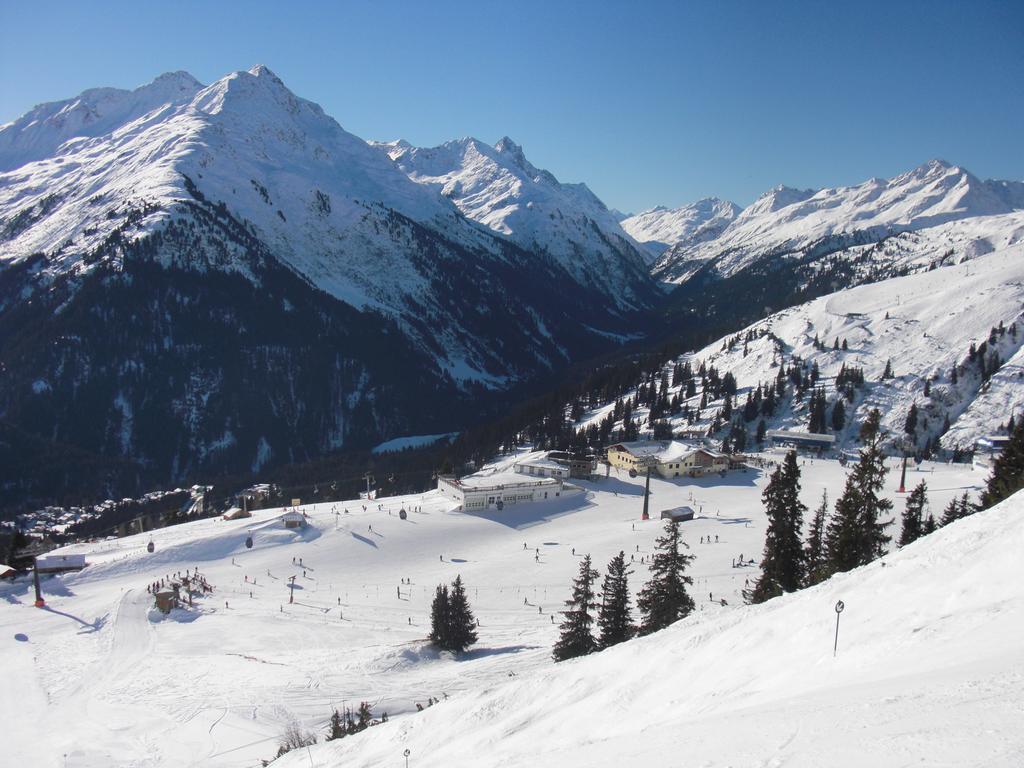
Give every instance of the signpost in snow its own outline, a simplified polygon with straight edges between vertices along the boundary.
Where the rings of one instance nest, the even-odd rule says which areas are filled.
[[[836,618],[836,626],[834,650],[834,658],[837,654],[838,638],[840,615],[845,606],[842,600],[838,600],[835,606]]]
[[[411,753],[409,749],[408,748],[404,750],[403,755],[405,759],[406,768],[408,768],[408,759]]]

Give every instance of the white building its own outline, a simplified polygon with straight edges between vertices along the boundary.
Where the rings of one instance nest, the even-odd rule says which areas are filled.
[[[545,455],[541,455],[518,461],[512,466],[516,473],[532,477],[551,477],[566,480],[570,477],[570,468],[567,463],[563,464],[555,461]]]
[[[768,430],[766,434],[773,446],[777,447],[814,450],[820,452],[831,450],[834,446],[836,439],[834,435],[786,430]]]
[[[582,493],[582,489],[564,482],[560,477],[533,477],[516,472],[503,472],[485,476],[472,475],[460,479],[450,475],[443,475],[438,478],[438,489],[443,495],[459,504],[463,511],[472,511],[488,509],[503,509],[507,506],[549,500],[576,493]]]
[[[37,569],[39,573],[59,573],[71,571],[78,571],[84,569],[87,564],[84,554],[67,554],[63,555],[53,554],[36,557],[35,561]]]
[[[978,439],[975,444],[972,462],[974,468],[984,471],[989,471],[995,461],[1000,455],[1010,440],[1010,436],[985,436]]]

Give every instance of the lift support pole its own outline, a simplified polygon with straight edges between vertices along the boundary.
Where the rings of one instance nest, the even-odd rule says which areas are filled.
[[[42,596],[39,576],[38,565],[34,562],[33,567],[35,595],[35,607],[40,608],[44,608],[46,604]]]

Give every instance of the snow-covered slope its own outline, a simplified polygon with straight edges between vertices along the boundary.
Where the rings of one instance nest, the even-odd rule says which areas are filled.
[[[162,75],[152,82],[130,91],[112,88],[99,88],[87,90],[74,99],[42,104],[16,120],[0,127],[0,172],[11,170],[27,163],[53,156],[69,140],[76,144],[102,135],[145,116],[155,110],[162,112],[190,102],[203,86],[188,73],[180,71]]]
[[[416,148],[403,141],[376,144],[413,180],[439,190],[447,198],[453,201],[465,215],[530,250],[549,253],[580,281],[593,287],[612,286],[627,306],[641,305],[650,298],[650,286],[639,246],[625,233],[616,216],[583,184],[560,183],[550,172],[533,167],[520,146],[505,136],[492,147],[472,137],[455,140],[434,148]]]
[[[885,426],[893,436],[903,436],[905,419],[913,402],[921,413],[915,445],[922,449],[930,439],[941,435],[943,447],[969,449],[978,438],[995,432],[1011,414],[1024,412],[1024,383],[1021,352],[1024,347],[1024,245],[1018,245],[962,263],[844,290],[770,316],[738,333],[713,343],[694,355],[693,368],[701,362],[736,377],[741,404],[748,390],[773,379],[781,362],[789,365],[794,355],[807,367],[818,365],[820,382],[831,402],[837,396],[833,384],[841,368],[862,368],[866,381],[853,403],[847,403],[847,428],[839,434],[841,442],[855,439],[857,426],[868,409],[880,408]],[[799,408],[778,413],[768,426],[807,430],[806,398]],[[1000,359],[996,370],[982,375],[979,364],[969,360],[971,346],[984,346],[987,367],[994,352]],[[887,364],[891,362],[894,378],[882,379]],[[1002,325],[1005,331],[990,338],[991,331]],[[954,366],[957,370],[957,382],[950,380]],[[947,417],[951,429],[943,431]]]
[[[740,212],[742,208],[731,202],[712,197],[673,209],[661,206],[630,216],[621,222],[623,229],[637,240],[651,246],[659,247],[663,250],[680,242],[686,242],[692,245],[717,238]]]
[[[994,509],[960,521],[886,558],[807,590],[733,612],[692,616],[661,632],[574,662],[567,662],[460,696],[419,716],[282,758],[282,768],[384,765],[404,750],[423,768],[478,765],[483,754],[489,764],[508,766],[818,766],[981,765],[1011,768],[1024,752],[1024,731],[1018,725],[1024,700],[1024,652],[1018,638],[1024,622],[1024,590],[1017,576],[1019,552],[1024,545],[1024,495],[1019,494]],[[833,650],[836,601],[844,601],[836,656]]]
[[[85,554],[90,565],[80,573],[42,580],[48,610],[34,608],[31,577],[0,583],[0,662],[8,677],[0,692],[7,764],[62,768],[215,766],[247,768],[273,756],[289,720],[323,737],[331,710],[366,700],[392,721],[342,743],[356,765],[402,765],[402,749],[411,748],[410,765],[478,765],[508,758],[512,764],[572,765],[567,746],[590,750],[608,738],[627,737],[633,750],[657,732],[674,740],[662,760],[695,743],[705,715],[751,724],[745,705],[768,701],[774,707],[796,693],[843,691],[847,676],[872,670],[884,679],[889,668],[869,651],[887,631],[895,669],[906,649],[939,666],[956,630],[969,642],[987,626],[994,634],[979,647],[1011,682],[1011,669],[996,652],[1001,620],[1015,621],[1019,602],[1000,602],[1021,580],[1001,577],[972,591],[960,575],[973,567],[1002,569],[999,546],[1016,556],[1016,528],[989,516],[985,550],[964,550],[952,573],[940,556],[929,554],[914,565],[867,569],[873,581],[854,591],[860,577],[848,576],[839,596],[847,600],[838,667],[832,667],[833,592],[804,601],[802,595],[777,602],[804,606],[792,612],[742,608],[739,592],[757,569],[729,567],[738,555],[759,556],[767,526],[760,499],[767,474],[753,468],[711,478],[650,481],[654,510],[688,504],[701,511],[683,530],[692,552],[696,615],[671,631],[584,662],[553,665],[549,653],[581,554],[590,552],[599,570],[622,549],[631,561],[633,595],[649,577],[649,557],[662,522],[641,520],[643,479],[613,470],[610,477],[581,482],[587,494],[477,514],[460,513],[439,493],[356,501],[305,505],[307,529],[283,529],[280,510],[259,510],[243,520],[206,519],[123,538],[77,543],[64,551]],[[434,585],[461,574],[480,625],[479,642],[462,659],[434,651],[426,641]],[[149,612],[148,583],[198,567],[215,589],[192,612],[163,619]],[[925,462],[909,479],[927,479],[933,512],[969,488],[974,495],[983,477],[966,465]],[[847,471],[832,459],[804,464],[801,499],[813,508],[826,488],[834,499]],[[578,711],[565,727],[557,705],[573,706],[577,696],[616,705],[588,726]],[[968,693],[942,698],[944,715],[932,723],[981,748],[956,720],[956,702],[979,701]],[[753,755],[785,740],[792,727],[781,738],[762,729],[746,731]],[[709,733],[700,743],[735,765],[747,765],[726,749],[731,739]],[[314,747],[302,760],[334,765],[335,747]],[[640,729],[673,716],[687,717],[686,729]],[[933,587],[912,611],[925,562]],[[882,492],[899,503],[894,461]],[[504,471],[525,453],[504,456],[482,472]],[[1018,704],[1004,687],[1001,697],[980,700],[990,707]],[[841,673],[832,689],[822,668]],[[442,701],[419,714],[430,696]],[[775,658],[787,641],[798,645]],[[1004,611],[989,615],[990,600]]]
[[[1018,182],[982,182],[965,169],[934,159],[915,169],[888,180],[875,178],[855,186],[813,190],[800,190],[779,186],[767,192],[740,213],[720,235],[712,240],[679,242],[662,256],[653,269],[664,281],[682,282],[705,264],[710,264],[717,274],[729,277],[765,257],[797,252],[815,244],[823,245],[833,252],[856,244],[873,243],[896,233],[922,230],[974,217],[996,217],[1021,208]]]

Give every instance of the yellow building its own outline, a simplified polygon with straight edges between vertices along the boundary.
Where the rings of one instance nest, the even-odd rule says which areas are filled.
[[[609,464],[614,467],[642,472],[649,463],[654,472],[663,477],[670,478],[685,476],[695,477],[728,470],[730,465],[728,457],[722,454],[702,448],[694,447],[678,441],[638,441],[615,444],[609,447],[607,454]]]

